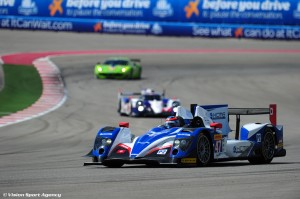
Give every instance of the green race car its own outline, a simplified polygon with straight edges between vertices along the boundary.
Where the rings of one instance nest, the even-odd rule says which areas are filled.
[[[95,65],[94,74],[97,79],[139,79],[141,78],[142,68],[140,64],[140,60],[138,59],[132,59],[125,57],[110,57],[102,63],[98,63]]]

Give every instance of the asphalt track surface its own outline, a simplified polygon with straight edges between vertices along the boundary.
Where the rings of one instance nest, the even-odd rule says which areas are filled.
[[[67,101],[57,110],[41,117],[28,121],[0,128],[0,194],[4,197],[6,193],[31,194],[61,194],[61,198],[134,198],[138,199],[145,198],[207,198],[218,199],[229,198],[233,199],[248,198],[277,198],[296,199],[300,197],[300,137],[299,133],[300,93],[300,53],[267,53],[266,50],[275,49],[284,51],[300,49],[300,43],[293,41],[267,41],[220,39],[215,40],[190,38],[143,37],[138,36],[40,32],[14,31],[0,30],[0,54],[35,51],[111,49],[115,50],[142,49],[212,49],[214,53],[178,54],[159,53],[128,55],[142,60],[143,67],[143,79],[135,81],[97,80],[93,78],[93,65],[109,55],[71,56],[53,58],[54,63],[60,68],[68,91]],[[119,121],[129,121],[133,133],[139,135],[150,128],[163,122],[162,118],[134,118],[120,117],[117,113],[117,93],[119,89],[134,91],[148,87],[158,90],[166,89],[167,96],[180,98],[183,105],[188,107],[190,103],[209,104],[228,103],[230,107],[266,107],[271,103],[278,103],[278,123],[284,125],[284,145],[287,150],[287,157],[273,159],[273,163],[266,165],[251,165],[246,161],[215,163],[208,167],[201,168],[197,167],[169,167],[151,168],[141,165],[128,165],[115,169],[100,166],[90,167],[83,167],[83,162],[90,160],[83,157],[90,150],[97,131],[103,125],[117,125]],[[257,49],[251,53],[216,53],[217,49]],[[251,117],[242,121],[247,122],[267,122],[267,116]],[[230,126],[234,128],[234,123]]]

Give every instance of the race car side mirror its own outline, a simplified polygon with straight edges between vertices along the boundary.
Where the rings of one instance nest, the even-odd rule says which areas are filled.
[[[119,127],[122,127],[129,128],[129,122],[119,122]]]
[[[215,132],[217,128],[218,129],[222,128],[222,123],[210,123],[210,127],[215,129],[214,130]]]

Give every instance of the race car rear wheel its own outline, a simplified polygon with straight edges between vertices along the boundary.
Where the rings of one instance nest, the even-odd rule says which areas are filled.
[[[212,146],[211,142],[209,138],[206,134],[201,133],[198,137],[197,146],[197,162],[198,166],[204,166],[208,165],[211,161],[213,156]]]
[[[267,164],[271,162],[274,156],[275,152],[275,139],[273,133],[271,129],[267,128],[262,141],[262,146],[260,152],[260,157],[254,158],[250,158],[249,161],[252,164]]]
[[[120,113],[121,113],[121,100],[119,100],[117,112]]]

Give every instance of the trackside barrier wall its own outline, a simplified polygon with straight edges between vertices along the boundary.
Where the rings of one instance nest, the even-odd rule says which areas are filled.
[[[259,38],[257,39],[287,39],[300,40],[300,0],[0,0],[0,28],[63,31],[88,32],[127,34],[138,34],[172,36],[213,37]]]

